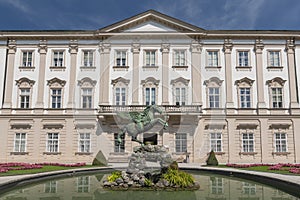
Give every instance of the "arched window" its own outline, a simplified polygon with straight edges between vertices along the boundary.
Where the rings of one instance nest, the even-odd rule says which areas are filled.
[[[119,78],[112,80],[111,84],[113,85],[113,91],[114,91],[113,95],[113,99],[114,105],[127,105],[128,98],[127,100],[128,92],[128,85],[130,81],[121,77],[119,77]]]
[[[141,84],[143,88],[143,94],[144,104],[147,105],[152,105],[157,104],[158,88],[158,86],[160,81],[152,77],[149,77],[144,80],[141,81]]]
[[[189,80],[185,79],[181,77],[176,79],[175,79],[171,81],[171,85],[173,86],[173,101],[175,105],[186,105],[188,101],[188,88]]]
[[[216,77],[213,77],[208,80],[204,81],[204,85],[205,84],[207,88],[206,87],[207,101],[207,107],[210,108],[220,108],[221,102],[221,86],[223,81]]]
[[[63,107],[62,103],[63,101],[63,89],[65,85],[66,81],[58,79],[59,78],[54,78],[52,79],[47,81],[47,85],[49,86],[49,90],[50,96],[49,102],[50,106],[48,107],[58,109]]]
[[[286,81],[279,77],[276,77],[271,80],[267,81],[267,84],[269,88],[269,93],[270,107],[273,108],[282,108],[284,107],[283,102],[283,90],[284,84]]]
[[[32,88],[35,82],[36,81],[31,80],[27,78],[22,78],[18,80],[16,80],[16,83],[19,89],[18,93],[19,95],[18,102],[19,108],[27,109],[31,107],[32,95]]]
[[[96,84],[98,82],[87,77],[86,77],[78,81],[78,86],[79,85],[81,89],[80,96],[81,108],[85,109],[89,109],[93,108],[93,101],[94,87]]]
[[[246,77],[239,80],[235,81],[235,85],[237,86],[237,91],[239,104],[239,108],[251,108],[252,104],[252,85],[254,81]]]

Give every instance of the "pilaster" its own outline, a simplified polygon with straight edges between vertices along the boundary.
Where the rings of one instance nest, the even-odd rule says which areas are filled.
[[[10,109],[12,106],[12,96],[14,80],[14,69],[15,61],[16,45],[16,41],[14,40],[10,40],[9,39],[7,49],[8,47],[7,65],[7,70],[5,86],[5,92],[3,108],[4,110],[5,108]]]
[[[170,44],[163,44],[161,45],[162,59],[162,105],[169,105],[169,58]]]
[[[290,108],[293,113],[293,109],[299,109],[299,104],[297,100],[297,92],[296,79],[295,60],[295,44],[293,39],[289,39],[291,40],[287,40],[286,44],[286,48],[288,65],[289,85],[290,103]]]
[[[258,112],[261,113],[266,113],[266,106],[264,94],[264,86],[265,84],[263,82],[263,59],[262,55],[264,47],[263,41],[261,39],[257,39],[255,43],[254,49],[256,61],[256,75],[257,93],[257,99],[258,103],[257,104]]]
[[[226,105],[225,105],[227,113],[233,111],[232,109],[234,108],[233,98],[233,94],[232,92],[233,88],[232,73],[231,54],[233,46],[231,39],[225,39],[224,42],[223,49],[225,56],[225,69],[226,87]]]
[[[140,44],[138,43],[133,43],[131,47],[132,55],[133,53],[133,63],[132,70],[133,68],[132,77],[132,105],[138,105],[139,103],[139,67],[139,60],[140,48]]]
[[[192,78],[192,104],[195,105],[202,105],[202,90],[201,70],[201,62],[202,44],[198,41],[193,41],[191,45],[190,44],[191,58],[191,66],[192,70],[191,74]]]
[[[75,102],[74,100],[75,96],[76,73],[76,67],[77,69],[76,63],[77,59],[78,45],[77,40],[71,40],[69,46],[69,52],[71,56],[70,62],[70,66],[69,83],[69,90],[68,103],[67,108],[74,108],[75,106]]]
[[[109,87],[110,69],[110,55],[111,45],[108,43],[100,43],[99,47],[100,53],[100,84],[99,88],[100,100],[99,104],[102,105],[108,105],[109,103]]]
[[[35,107],[35,108],[39,109],[43,109],[44,107],[44,96],[45,78],[46,58],[47,50],[47,41],[45,40],[40,40],[40,42],[38,46],[38,51],[40,55],[39,70],[39,77],[38,86],[37,97],[37,101]]]

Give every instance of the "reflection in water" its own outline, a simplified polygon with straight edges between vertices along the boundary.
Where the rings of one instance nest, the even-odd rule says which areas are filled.
[[[292,200],[297,198],[279,190],[249,181],[231,178],[230,177],[199,173],[193,175],[200,184],[200,189],[196,191],[182,191],[178,192],[158,191],[108,191],[103,189],[100,185],[102,182],[104,175],[100,173],[95,175],[73,177],[48,181],[15,189],[3,195],[0,194],[0,200],[94,200],[99,199],[103,200],[107,199],[112,200],[133,199],[152,200],[159,200],[161,199],[166,200],[170,199],[175,200],[196,200],[200,199],[211,200],[215,199],[220,200],[229,200],[233,199],[244,200],[248,199],[255,200],[265,200],[270,199],[274,200],[281,199]]]

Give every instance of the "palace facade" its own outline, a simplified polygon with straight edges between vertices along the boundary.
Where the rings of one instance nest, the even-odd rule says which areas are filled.
[[[145,12],[97,30],[71,31],[0,31],[0,137],[0,162],[58,162],[65,163],[84,162],[91,163],[100,150],[109,162],[127,162],[134,147],[138,145],[127,135],[123,138],[121,144],[114,142],[122,125],[116,117],[117,112],[142,111],[147,105],[158,104],[167,115],[169,127],[165,130],[158,124],[151,130],[137,137],[145,143],[165,145],[174,158],[181,162],[204,163],[210,151],[214,150],[220,163],[300,163],[300,109],[299,105],[300,71],[300,31],[206,30],[150,9]]]

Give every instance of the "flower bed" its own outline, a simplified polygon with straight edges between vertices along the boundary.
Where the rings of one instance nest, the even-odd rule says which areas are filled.
[[[226,164],[227,167],[240,168],[246,168],[255,167],[264,166],[268,166],[268,170],[289,171],[288,172],[296,174],[300,174],[300,164],[283,163],[279,163],[277,164]]]
[[[80,163],[70,164],[52,163],[36,163],[32,164],[28,163],[0,163],[0,173],[5,173],[12,170],[21,170],[36,169],[43,168],[43,166],[53,166],[70,167],[79,167],[84,166],[87,164],[85,163]]]

